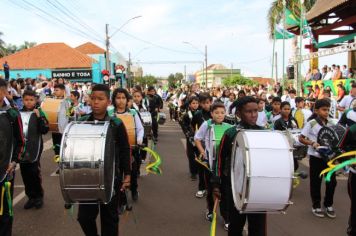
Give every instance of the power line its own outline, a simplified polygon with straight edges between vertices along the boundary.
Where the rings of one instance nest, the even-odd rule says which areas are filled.
[[[189,54],[200,55],[200,53],[189,52],[180,50],[173,49],[159,45],[154,43],[140,38],[128,33],[124,31],[120,30],[121,33],[136,40],[143,42],[152,46],[157,47],[161,49],[178,53]]]
[[[23,8],[32,12],[33,12],[33,8],[34,9],[51,18],[48,19],[54,18],[52,19],[54,19],[60,23],[61,23],[66,26],[73,31],[72,28],[75,29],[75,32],[80,34],[83,36],[88,37],[96,41],[98,41],[98,39],[96,39],[91,36],[87,33],[75,27],[72,26],[74,25],[70,25],[57,17],[52,15],[49,13],[48,13],[42,9],[31,3],[26,0],[20,0],[27,5],[26,6],[25,8],[22,4],[21,8]],[[42,19],[45,16],[41,16]],[[37,15],[40,15],[36,13],[34,13]],[[14,2],[16,1],[11,1]],[[47,18],[46,20],[48,20]]]
[[[76,21],[85,28],[92,32],[95,36],[103,40],[104,40],[101,35],[100,33],[99,33],[89,25],[87,24],[73,13],[65,6],[59,1],[57,0],[53,0],[58,4],[60,8],[64,9],[63,13],[69,16],[74,22]],[[46,1],[50,2],[49,0]]]

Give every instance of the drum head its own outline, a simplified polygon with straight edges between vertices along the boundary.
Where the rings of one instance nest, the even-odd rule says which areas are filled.
[[[108,203],[110,201],[113,194],[114,183],[115,175],[115,168],[118,168],[118,163],[115,163],[115,156],[118,155],[115,151],[115,139],[113,129],[111,125],[108,128],[105,146],[104,163],[104,177],[105,193],[105,197]]]
[[[6,113],[0,113],[0,182],[2,182],[6,176],[6,171],[10,162],[11,162],[13,147],[13,142],[12,127]]]
[[[343,126],[339,125],[337,125],[328,127],[326,126],[321,128],[318,134],[317,141],[320,145],[320,146],[324,146],[328,147],[332,149],[338,148],[340,143],[342,140],[346,132],[346,130]]]
[[[40,153],[40,147],[41,135],[39,131],[39,128],[36,114],[32,112],[22,112],[21,115],[22,119],[25,138],[25,151],[22,157],[22,161],[25,162],[29,162],[31,163],[37,161],[38,157]]]

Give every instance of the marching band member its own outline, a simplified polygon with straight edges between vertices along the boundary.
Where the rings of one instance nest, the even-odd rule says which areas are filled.
[[[118,88],[113,91],[112,98],[113,105],[115,109],[115,115],[131,115],[134,120],[136,144],[141,146],[143,142],[144,133],[144,129],[142,123],[138,114],[135,109],[128,109],[128,102],[131,96],[126,89]],[[132,163],[131,180],[131,190],[132,198],[134,201],[138,200],[138,190],[137,192],[138,185],[137,181],[139,170],[139,163],[141,162],[137,146],[134,146],[132,151],[134,159]],[[127,130],[128,126],[124,123]]]
[[[316,101],[313,115],[303,129],[301,134],[299,138],[299,141],[304,144],[309,146],[308,149],[310,172],[310,190],[312,202],[312,213],[316,216],[321,218],[325,217],[324,211],[321,207],[321,186],[322,178],[319,176],[321,171],[328,167],[327,162],[321,158],[321,156],[316,149],[321,145],[317,143],[317,136],[320,130],[324,126],[328,126],[333,124],[328,120],[330,107],[330,103],[328,99],[322,99]],[[326,188],[324,202],[325,212],[327,216],[331,218],[335,218],[336,216],[333,206],[333,199],[336,186],[337,183],[335,174],[332,174],[331,181],[326,183]]]
[[[92,113],[85,116],[81,117],[80,121],[110,121],[111,125],[114,129],[113,133],[116,140],[115,153],[115,171],[114,194],[111,200],[108,204],[79,204],[78,220],[85,235],[88,236],[98,236],[96,221],[97,216],[100,209],[101,227],[101,235],[119,235],[118,229],[119,219],[118,205],[119,201],[119,195],[120,191],[123,191],[130,186],[131,165],[130,156],[130,147],[128,141],[128,137],[123,122],[118,118],[108,116],[107,109],[110,104],[110,90],[108,86],[100,84],[98,84],[93,87],[91,95],[90,94],[91,100]]]
[[[338,108],[338,110],[342,112],[350,108],[352,108],[352,103],[355,102],[356,98],[356,83],[354,83],[353,82],[352,87],[350,91],[350,94],[344,97],[340,102]]]
[[[268,122],[267,117],[267,113],[265,109],[265,101],[261,99],[257,99],[258,105],[258,114],[257,125],[261,126],[262,127],[266,127]]]
[[[280,106],[282,101],[280,97],[274,97],[272,100],[272,110],[271,112],[267,112],[267,118],[268,122],[272,128],[274,126],[274,122],[281,117],[280,112]]]
[[[12,210],[12,205],[9,204],[10,199],[6,197],[10,195],[12,203],[14,184],[14,172],[16,167],[16,163],[19,162],[24,146],[24,141],[22,123],[20,114],[16,108],[6,105],[5,101],[5,97],[7,94],[7,85],[6,80],[0,79],[0,111],[6,112],[6,116],[10,123],[12,127],[12,135],[14,140],[13,144],[14,144],[12,152],[12,159],[6,171],[6,175],[4,180],[0,183],[1,193],[5,193],[5,190],[10,192],[6,193],[9,195],[3,195],[0,200],[0,207],[1,205],[0,214],[0,235],[5,236],[11,236],[12,232],[13,217]],[[9,186],[7,182],[10,182],[10,188],[6,190],[6,186]],[[10,157],[3,156],[3,158],[8,158]],[[7,135],[1,138],[7,138]]]
[[[60,148],[62,136],[63,135],[59,132],[52,132],[52,135],[53,149],[56,156],[60,154]],[[54,93],[53,91],[54,98],[59,99],[63,99],[65,98],[66,88],[64,84],[58,84],[54,85]],[[57,171],[59,174],[59,169]]]
[[[296,119],[291,115],[291,107],[289,103],[290,102],[285,102],[287,101],[281,103],[281,118],[277,119],[274,125],[274,129],[277,130],[283,131],[285,130],[296,129],[298,128]],[[299,166],[298,161],[296,158],[293,158],[294,162],[294,171],[296,171],[297,170]]]
[[[87,114],[86,107],[85,109],[84,104],[79,102],[80,96],[79,92],[77,91],[71,91],[70,94],[71,106],[70,110],[71,112],[70,116],[75,117],[77,118],[86,114]]]
[[[217,162],[217,170],[212,179],[213,191],[214,197],[220,198],[225,200],[227,205],[229,219],[228,236],[243,236],[243,229],[247,218],[248,222],[248,235],[259,236],[266,236],[267,230],[266,213],[260,213],[257,214],[253,213],[244,214],[239,212],[235,207],[233,199],[231,180],[231,158],[233,143],[239,129],[248,129],[259,130],[264,129],[256,124],[258,116],[258,107],[257,100],[249,95],[238,100],[236,104],[236,113],[241,120],[238,126],[234,126],[227,130],[222,138],[220,147],[219,156]]]
[[[159,110],[162,109],[163,105],[163,102],[161,98],[157,95],[156,94],[155,89],[153,86],[149,86],[147,92],[147,97],[149,104],[149,112],[151,113],[152,119],[152,123],[153,139],[156,143],[158,140],[158,120],[157,122],[158,114]]]
[[[296,105],[296,109],[293,109],[292,111],[292,115],[295,119],[297,123],[298,128],[301,129],[304,127],[312,113],[309,109],[305,109],[305,101],[303,97],[296,97],[295,100]]]
[[[40,160],[40,156],[39,156],[36,162],[30,163],[20,163],[21,174],[25,188],[25,192],[29,200],[24,204],[24,209],[29,209],[35,207],[37,210],[43,206],[43,196],[44,194],[42,186],[42,181]],[[48,133],[49,129],[47,120],[43,112],[36,108],[37,102],[37,98],[36,93],[30,90],[25,90],[23,96],[23,103],[24,105],[22,111],[32,111],[36,114],[37,118],[38,128],[39,126],[38,132],[40,132],[40,140],[39,155],[43,152],[43,141],[42,136]],[[24,155],[27,151],[25,148]]]
[[[207,93],[200,93],[199,96],[199,103],[200,109],[195,112],[192,119],[191,124],[195,133],[196,133],[204,121],[206,121],[212,118],[211,115],[210,110],[212,102],[212,97]],[[198,190],[195,196],[198,198],[203,198],[206,194],[206,185],[204,176],[205,168],[200,165],[198,165],[198,173],[199,179]]]
[[[191,123],[194,115],[196,112],[199,106],[199,100],[197,97],[193,96],[189,98],[189,107],[187,112],[183,115],[182,120],[180,123],[182,129],[184,134],[186,137],[186,153],[188,160],[189,164],[189,168],[191,176],[191,180],[193,180],[193,181],[197,179],[198,169],[198,164],[195,160],[195,157],[197,153],[197,150],[194,143],[194,130]]]
[[[194,137],[195,143],[200,153],[200,158],[207,166],[205,173],[205,180],[207,188],[207,208],[206,218],[208,221],[212,221],[212,215],[214,206],[213,191],[211,181],[213,174],[216,170],[217,166],[216,163],[218,156],[220,145],[221,139],[225,131],[231,127],[231,125],[223,122],[225,117],[225,113],[226,113],[224,104],[220,102],[215,102],[211,107],[211,114],[212,118],[204,122],[201,126],[197,132]],[[221,214],[224,219],[224,228],[227,230],[229,226],[229,221],[225,201],[221,201],[220,208]]]

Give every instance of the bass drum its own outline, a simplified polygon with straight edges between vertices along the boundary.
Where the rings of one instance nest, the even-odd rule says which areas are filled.
[[[25,148],[26,152],[23,153],[21,161],[23,162],[32,163],[38,160],[38,158],[40,154],[41,136],[38,125],[37,118],[36,114],[33,112],[20,112],[23,126],[23,131],[25,142]]]
[[[9,120],[8,115],[5,111],[0,111],[0,182],[4,181],[6,177],[6,171],[11,161],[13,152],[13,133],[12,126]]]
[[[145,137],[147,137],[151,136],[152,124],[152,117],[150,112],[140,112],[140,116],[142,121],[142,124],[144,128]]]
[[[67,112],[68,108],[69,110],[69,105],[67,101],[64,99],[62,99],[47,98],[41,103],[41,108],[46,115],[47,118],[49,123],[49,131],[63,133],[69,121],[68,119]]]
[[[158,124],[160,125],[164,125],[166,121],[166,114],[162,112],[159,112],[158,115]]]
[[[68,125],[63,135],[61,147],[59,166],[60,166],[60,184],[63,197],[66,203],[109,203],[113,195],[113,191],[115,171],[115,143],[111,126],[109,121],[106,122],[81,122],[73,122]]]
[[[286,135],[282,132],[274,131],[240,130],[237,135],[234,141],[231,159],[231,178],[233,197],[235,207],[240,211],[245,213],[272,212],[284,212],[291,203],[293,175],[294,171],[293,158],[292,150]]]
[[[128,113],[124,113],[126,114],[116,114],[116,117],[120,119],[124,124],[128,137],[128,141],[131,147],[135,146],[136,144],[136,130],[135,119],[133,115]]]

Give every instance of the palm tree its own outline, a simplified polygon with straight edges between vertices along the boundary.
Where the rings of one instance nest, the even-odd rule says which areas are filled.
[[[281,22],[283,18],[283,0],[274,0],[272,3],[267,15],[268,21],[270,38],[272,39],[273,37],[274,31],[275,29],[275,25]],[[286,0],[286,6],[295,16],[300,17],[300,0]],[[304,3],[304,7],[306,11],[309,11],[314,4],[315,4],[316,0],[305,0]]]
[[[2,38],[3,34],[4,33],[0,32],[0,57],[2,57],[6,55],[5,44],[6,43],[2,40],[1,36]]]

